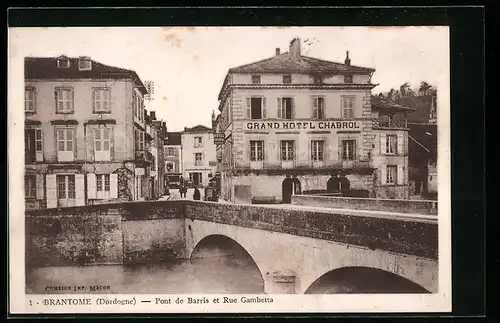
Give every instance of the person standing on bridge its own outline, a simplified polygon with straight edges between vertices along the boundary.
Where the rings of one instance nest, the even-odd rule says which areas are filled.
[[[193,195],[193,199],[195,200],[199,200],[201,199],[201,195],[200,191],[197,186],[195,186]]]

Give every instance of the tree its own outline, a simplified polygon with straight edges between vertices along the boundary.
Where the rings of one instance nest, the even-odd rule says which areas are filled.
[[[408,91],[410,88],[410,86],[408,82],[405,83],[400,86],[400,92],[402,97],[407,97],[408,95]]]
[[[420,85],[419,92],[419,94],[423,96],[428,95],[429,90],[433,87],[427,82],[426,81],[422,81]]]
[[[393,89],[391,89],[388,94],[388,97],[387,97],[389,101],[394,101],[395,95],[395,90]]]

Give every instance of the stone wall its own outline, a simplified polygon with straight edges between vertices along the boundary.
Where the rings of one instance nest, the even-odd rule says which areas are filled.
[[[26,216],[26,266],[50,266],[98,264],[113,264],[122,263],[123,259],[122,230],[122,217],[120,208],[108,205],[41,210],[26,212],[30,215]]]
[[[437,201],[415,200],[378,199],[364,198],[336,197],[305,195],[294,195],[292,198],[292,204],[296,205],[346,209],[354,210],[356,209],[393,212],[414,213],[432,215],[437,215],[438,207]]]

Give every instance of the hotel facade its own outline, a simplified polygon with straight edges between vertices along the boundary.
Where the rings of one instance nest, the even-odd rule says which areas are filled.
[[[153,156],[147,147],[144,101],[143,97],[147,91],[137,74],[133,71],[103,64],[92,60],[88,57],[71,58],[64,56],[58,57],[25,57],[25,203],[27,209],[51,208],[97,204],[112,200],[130,201],[148,199],[150,192],[150,171],[154,161]]]
[[[291,41],[289,52],[283,53],[277,48],[274,56],[268,59],[229,69],[219,94],[219,115],[216,119],[215,130],[224,137],[217,145],[218,172],[221,178],[221,198],[228,201],[245,203],[272,200],[276,202],[290,202],[290,195],[312,193],[316,191],[333,192],[341,191],[345,193],[357,191],[372,197],[407,198],[407,131],[404,124],[379,122],[380,117],[392,121],[394,113],[406,114],[405,108],[386,104],[372,107],[371,91],[376,85],[370,82],[375,69],[351,65],[348,53],[344,63],[337,63],[308,57],[301,55],[301,40],[296,38]]]

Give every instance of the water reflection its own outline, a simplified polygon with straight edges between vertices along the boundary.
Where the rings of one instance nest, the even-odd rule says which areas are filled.
[[[249,255],[236,246],[224,244],[215,247],[210,243],[199,246],[193,254],[194,258],[187,260],[174,260],[160,263],[125,266],[120,265],[100,266],[43,267],[42,268],[27,269],[26,293],[57,293],[61,294],[76,293],[146,293],[156,294],[203,293],[244,293],[259,294],[264,292],[264,285],[262,277],[257,267]],[[92,286],[109,286],[109,289],[93,290]],[[75,290],[74,286],[83,286],[84,290]]]

